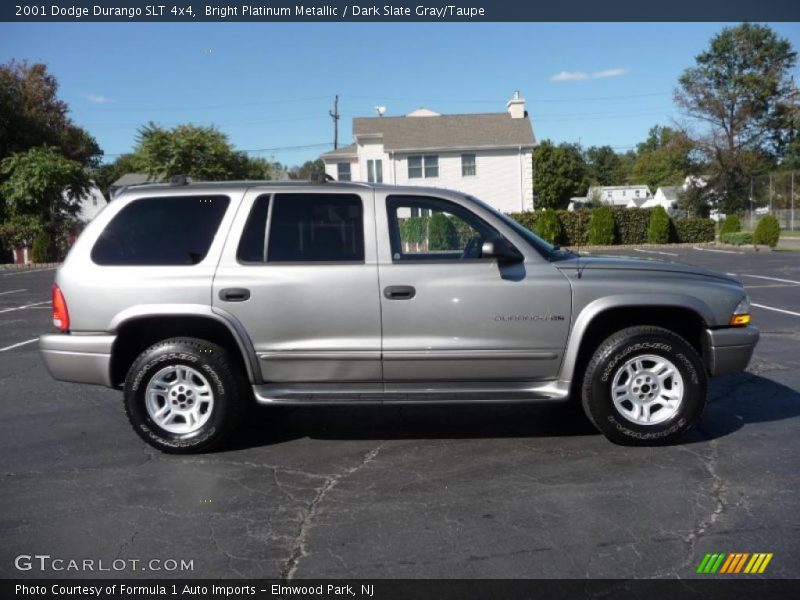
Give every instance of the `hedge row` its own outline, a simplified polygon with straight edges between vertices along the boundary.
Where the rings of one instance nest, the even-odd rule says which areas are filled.
[[[687,243],[701,243],[715,241],[715,224],[711,219],[682,217],[663,219],[663,215],[656,216],[656,224],[652,234],[650,233],[652,209],[613,207],[601,207],[596,209],[579,209],[574,211],[550,210],[531,212],[511,213],[509,216],[547,240],[565,246],[574,247],[592,244],[602,245],[609,244],[639,244],[648,243],[649,239],[658,240],[664,239],[665,234],[668,242]],[[560,225],[553,238],[553,214]]]

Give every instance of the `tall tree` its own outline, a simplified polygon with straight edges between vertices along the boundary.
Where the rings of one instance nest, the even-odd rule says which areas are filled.
[[[726,212],[743,211],[747,199],[750,176],[764,165],[764,160],[776,153],[785,123],[782,107],[791,91],[789,75],[796,62],[797,56],[789,41],[780,37],[768,26],[746,23],[724,29],[712,39],[707,50],[696,56],[696,64],[681,75],[674,98],[688,116],[706,125],[706,132],[695,140],[707,159],[711,176],[710,184],[717,192],[721,209]]]
[[[51,246],[55,243],[62,244],[64,235],[75,222],[74,218],[80,208],[80,198],[89,190],[90,182],[86,171],[80,163],[66,158],[61,153],[50,147],[37,147],[24,152],[14,154],[0,162],[0,195],[5,201],[7,213],[2,226],[5,241],[11,243],[19,242],[19,236],[12,235],[15,230],[42,231],[47,233],[46,244]],[[55,247],[46,248],[46,255],[55,256]]]
[[[684,132],[657,125],[651,128],[647,139],[637,147],[638,153],[630,171],[630,178],[633,183],[646,183],[654,192],[659,186],[680,184],[692,171],[694,166],[692,160],[693,143]]]
[[[564,144],[557,146],[547,139],[533,150],[533,178],[534,190],[538,197],[536,208],[550,208],[561,209],[566,208],[571,197],[584,193],[588,186],[588,180],[585,163],[580,148],[574,145]]]
[[[296,166],[289,170],[288,176],[292,179],[305,180],[309,180],[314,173],[323,174],[325,173],[324,161],[318,159],[313,161],[310,160],[305,162],[300,166]]]
[[[0,160],[14,153],[28,151],[31,147],[46,145],[58,148],[63,155],[85,166],[97,165],[102,152],[93,137],[87,132],[73,123],[68,114],[69,109],[66,103],[57,97],[58,85],[56,79],[48,71],[45,65],[11,61],[0,66]]]
[[[151,122],[139,130],[136,146],[130,160],[130,165],[155,177],[166,178],[181,174],[200,180],[213,181],[236,179],[270,179],[274,165],[263,159],[251,159],[244,152],[236,151],[225,134],[213,127],[206,127],[189,124],[179,125],[171,129],[165,129]]]
[[[598,147],[593,146],[587,149],[585,153],[588,173],[588,175],[594,185],[612,185],[622,183],[616,179],[622,164],[620,157],[611,147],[606,145]]]

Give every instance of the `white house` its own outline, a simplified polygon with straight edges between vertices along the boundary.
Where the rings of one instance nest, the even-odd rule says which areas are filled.
[[[96,184],[92,182],[91,186],[86,194],[80,198],[80,209],[76,216],[81,221],[86,224],[90,222],[105,206],[107,202],[102,192]]]
[[[587,193],[587,201],[596,201],[606,205],[628,207],[641,207],[647,200],[653,198],[648,186],[641,183],[641,185],[599,186],[590,187]]]
[[[354,143],[322,155],[326,173],[338,181],[363,181],[404,185],[421,185],[453,189],[473,195],[508,213],[533,209],[532,158],[535,138],[524,100],[517,91],[507,105],[507,112],[451,115],[444,115],[422,108],[400,117],[353,118],[353,133]]]
[[[660,186],[657,190],[654,196],[641,205],[642,208],[653,208],[657,206],[662,206],[671,216],[677,213],[677,203],[681,189],[679,186]]]

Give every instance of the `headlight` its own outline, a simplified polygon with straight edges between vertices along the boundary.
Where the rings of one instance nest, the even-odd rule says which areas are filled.
[[[749,297],[747,295],[739,302],[732,315],[729,324],[732,326],[744,326],[749,324],[750,320],[750,316],[749,312],[750,308],[750,302]]]

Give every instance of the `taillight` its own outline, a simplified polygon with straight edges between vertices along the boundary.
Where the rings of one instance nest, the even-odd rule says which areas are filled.
[[[66,331],[69,329],[70,321],[66,301],[60,289],[57,284],[53,284],[52,289],[52,317],[54,327],[61,331]]]

